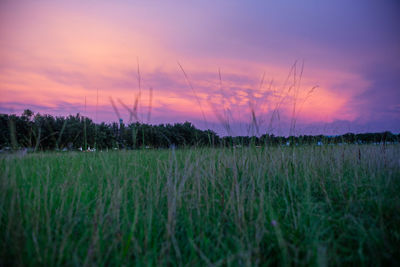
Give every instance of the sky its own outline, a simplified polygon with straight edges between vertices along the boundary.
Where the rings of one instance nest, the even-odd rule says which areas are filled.
[[[121,118],[127,123],[136,121],[153,124],[190,121],[197,127],[203,129],[209,128],[221,135],[300,134],[340,134],[348,132],[376,132],[387,131],[400,133],[400,2],[395,0],[281,1],[139,1],[117,0],[58,1],[42,0],[30,1],[0,0],[0,113],[21,114],[24,109],[30,109],[37,113],[63,116],[79,113],[98,122],[113,122]],[[136,116],[129,116],[134,109]]]

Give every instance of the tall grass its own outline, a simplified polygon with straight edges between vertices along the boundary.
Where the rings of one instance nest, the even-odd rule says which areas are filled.
[[[30,154],[24,157],[4,156],[0,158],[0,265],[85,265],[216,265],[374,265],[399,264],[400,232],[400,150],[398,144],[385,147],[348,145],[319,147],[314,146],[224,149],[152,150],[85,153],[52,153]]]

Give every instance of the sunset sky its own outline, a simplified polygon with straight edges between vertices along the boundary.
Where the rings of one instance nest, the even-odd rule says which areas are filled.
[[[110,97],[114,101],[125,123],[129,123],[129,113],[122,104],[132,108],[137,98],[138,119],[142,122],[154,124],[190,121],[200,128],[211,128],[221,135],[262,134],[267,131],[287,136],[291,121],[296,120],[295,134],[339,134],[347,132],[400,131],[400,2],[395,0],[317,1],[133,1],[124,0],[106,1],[97,0],[77,1],[34,1],[0,0],[0,113],[19,113],[28,108],[41,114],[66,115],[79,113],[100,122],[117,121],[118,117],[112,108]]]

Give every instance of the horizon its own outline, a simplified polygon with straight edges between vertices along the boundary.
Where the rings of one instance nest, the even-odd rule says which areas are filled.
[[[400,37],[398,33],[400,4],[395,1],[365,1],[322,3],[313,0],[303,5],[290,0],[276,3],[217,2],[157,3],[90,1],[83,3],[76,1],[7,1],[0,2],[0,113],[20,115],[24,109],[30,109],[36,113],[64,116],[79,113],[97,122],[114,122],[121,118],[128,124],[130,115],[120,102],[132,108],[137,101],[138,121],[151,124],[192,122],[199,129],[209,128],[221,136],[230,135],[222,124],[227,123],[235,136],[257,131],[249,128],[255,118],[261,135],[267,132],[287,136],[295,119],[296,134],[341,134],[349,132],[400,132],[400,61]],[[113,109],[110,96],[118,107],[120,117]],[[271,129],[271,116],[275,117]]]
[[[125,127],[129,127],[132,124],[146,125],[153,126],[165,126],[169,125],[174,126],[177,124],[182,124],[189,123],[197,129],[204,131],[212,130],[214,133],[221,138],[228,137],[255,137],[259,138],[263,135],[268,135],[276,137],[282,137],[287,138],[292,136],[296,137],[305,136],[312,136],[316,137],[321,135],[325,137],[331,138],[352,134],[356,135],[361,134],[378,134],[389,133],[395,135],[400,135],[400,132],[383,131],[377,132],[347,132],[339,134],[330,134],[314,133],[306,134],[297,132],[293,132],[293,135],[285,134],[280,135],[276,135],[272,132],[261,132],[257,135],[243,134],[245,135],[239,135],[232,132],[233,135],[224,134],[219,133],[209,128],[200,129],[196,127],[196,125],[189,121],[178,122],[156,123],[150,123],[135,121],[130,122],[120,121],[116,121],[104,122],[106,121],[95,122],[92,118],[84,116],[79,113],[74,114],[70,114],[66,116],[60,116],[48,114],[38,112],[36,113],[31,110],[32,114],[31,121],[33,121],[36,115],[45,116],[50,116],[55,119],[60,118],[67,119],[70,117],[75,117],[79,116],[82,120],[84,118],[88,119],[96,125],[105,124],[110,126],[115,123],[120,124],[122,123]],[[25,114],[18,114],[12,113],[10,114],[0,113],[0,115],[15,116],[20,117]]]

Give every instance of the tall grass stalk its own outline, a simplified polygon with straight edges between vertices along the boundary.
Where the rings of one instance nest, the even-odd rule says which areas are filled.
[[[398,145],[387,145],[385,149],[372,145],[347,145],[343,146],[255,147],[227,149],[146,150],[88,153],[35,153],[23,157],[3,156],[0,160],[0,265],[136,265],[325,265],[376,265],[399,264],[398,249],[400,245],[400,163],[400,150]]]

